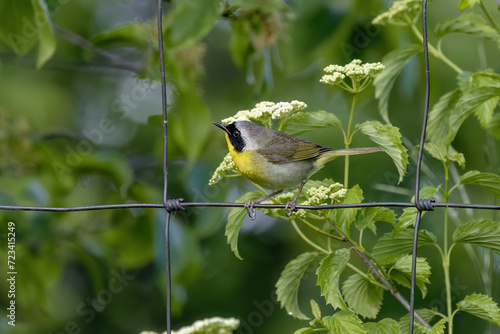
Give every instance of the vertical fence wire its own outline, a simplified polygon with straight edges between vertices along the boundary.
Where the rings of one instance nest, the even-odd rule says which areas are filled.
[[[166,296],[166,328],[167,334],[171,334],[171,274],[169,233],[170,235],[170,219],[171,213],[169,209],[167,209],[168,197],[168,145],[167,118],[167,100],[166,87],[165,64],[163,38],[162,15],[162,4],[163,0],[158,0],[158,12],[157,16],[158,32],[158,38],[160,61],[161,83],[161,89],[163,132],[163,170],[164,174],[163,197],[163,203],[166,209],[165,228],[165,252]]]
[[[416,271],[417,259],[418,237],[419,227],[422,214],[422,206],[420,203],[419,195],[420,187],[420,177],[422,157],[426,134],[428,110],[429,108],[430,86],[430,79],[428,50],[427,29],[427,19],[426,14],[427,0],[422,0],[422,29],[425,71],[425,99],[423,121],[421,132],[420,144],[419,146],[416,170],[415,201],[416,206],[418,210],[416,216],[414,231],[413,247],[412,252],[411,278],[410,297],[410,312],[409,333],[413,334],[414,326],[415,300]]]

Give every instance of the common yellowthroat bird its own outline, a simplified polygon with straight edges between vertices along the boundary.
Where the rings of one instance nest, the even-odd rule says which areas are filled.
[[[227,125],[215,122],[213,124],[225,131],[225,135],[229,151],[237,168],[244,177],[264,188],[274,190],[274,192],[255,201],[250,201],[245,204],[250,217],[255,220],[255,211],[252,206],[276,195],[287,189],[294,189],[298,187],[298,192],[294,199],[287,204],[286,208],[290,209],[289,216],[295,209],[297,199],[304,185],[311,176],[317,172],[328,162],[340,156],[362,154],[383,151],[377,147],[340,149],[334,150],[328,147],[294,137],[280,131],[272,130],[249,121],[237,121]]]

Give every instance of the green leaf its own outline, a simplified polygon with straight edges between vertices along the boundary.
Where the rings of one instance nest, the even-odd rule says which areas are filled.
[[[320,308],[318,304],[315,300],[311,299],[310,302],[313,315],[315,318],[316,319],[321,319],[321,312]]]
[[[307,252],[300,255],[286,265],[276,285],[277,300],[280,302],[282,309],[283,307],[296,318],[304,320],[309,318],[301,312],[298,303],[298,291],[302,277],[309,266],[319,253],[315,252]]]
[[[458,310],[467,312],[491,323],[497,326],[500,326],[500,309],[497,304],[493,301],[491,297],[485,295],[477,294],[473,294],[468,296],[467,296],[461,301],[457,305]]]
[[[437,38],[441,38],[447,34],[456,33],[460,33],[472,35],[488,39],[496,40],[500,37],[496,31],[491,27],[487,23],[482,16],[474,13],[465,13],[455,18],[441,21],[436,24],[434,32]]]
[[[366,329],[364,328],[361,320],[351,311],[339,311],[331,316],[323,318],[323,322],[329,329],[329,334],[363,334],[367,333]]]
[[[4,0],[0,2],[0,39],[12,49],[17,55],[23,55],[28,52],[38,43],[36,55],[36,62],[37,68],[41,68],[45,62],[51,58],[55,51],[56,43],[52,28],[52,22],[45,2],[41,0],[22,1],[12,0]]]
[[[366,278],[357,273],[355,273],[347,278],[343,283],[342,290],[345,300],[350,308],[356,313],[366,318],[375,319],[380,309],[383,298],[383,289],[379,286],[375,285]]]
[[[500,176],[496,174],[492,173],[483,172],[475,171],[469,171],[460,177],[460,184],[471,184],[480,186],[492,192],[496,196],[500,196]]]
[[[487,128],[492,119],[494,111],[500,99],[499,95],[488,100],[474,109],[474,113],[483,128]],[[491,70],[486,70],[488,71],[473,73],[470,79],[470,88],[477,88],[487,86],[500,87],[500,75],[495,73]]]
[[[318,277],[317,285],[321,286],[321,295],[325,297],[327,303],[332,305],[335,309],[339,308],[344,309],[345,305],[340,292],[339,284],[340,276],[345,268],[350,256],[350,250],[346,248],[341,248],[322,259],[316,273]]]
[[[229,3],[234,6],[247,9],[264,11],[283,10],[287,8],[282,0],[271,0],[267,1],[257,0],[230,0]]]
[[[330,219],[333,219],[337,227],[346,235],[350,235],[350,226],[355,220],[357,212],[361,209],[357,208],[349,208],[347,209],[338,209],[332,210],[332,214],[330,215]],[[348,189],[345,197],[341,204],[346,204],[361,203],[363,200],[363,192],[359,186],[360,185],[356,185],[349,189]]]
[[[443,145],[439,145],[431,142],[424,145],[424,149],[434,158],[447,164],[450,162],[456,162],[462,169],[465,168],[465,159],[463,154],[458,152],[450,145],[447,146]]]
[[[282,125],[281,131],[282,131],[291,135],[299,135],[303,133],[329,127],[336,128],[341,128],[342,126],[341,121],[333,114],[322,110],[314,112],[297,112],[290,115],[287,119],[283,120]]]
[[[379,122],[375,121],[368,121],[361,124],[356,125],[356,129],[358,129],[381,147],[392,159],[399,173],[399,182],[401,182],[406,172],[406,166],[409,164],[407,150],[402,144],[401,135],[398,128],[389,124],[383,125]]]
[[[190,46],[196,43],[209,33],[212,28],[219,17],[218,11],[220,0],[180,0],[175,2],[175,7],[168,15],[165,23],[166,35],[170,50]]]
[[[460,10],[463,10],[467,8],[467,7],[471,7],[472,8],[475,4],[480,3],[481,0],[460,0],[459,7]]]
[[[305,327],[307,328],[302,328],[298,330],[297,330],[292,334],[308,334],[312,333],[314,329],[309,327]]]
[[[421,45],[413,44],[408,45],[390,52],[382,59],[382,63],[385,65],[385,69],[375,78],[373,83],[375,87],[375,96],[378,100],[379,112],[382,118],[386,123],[390,123],[388,112],[388,107],[389,97],[393,86],[402,69],[408,62],[411,58],[422,51]]]
[[[415,311],[428,323],[434,318],[434,316],[438,315],[437,309],[429,310],[431,309],[420,309]],[[409,333],[409,314],[404,315],[401,319],[400,317],[400,322],[399,322],[402,334],[403,333]],[[419,322],[419,321],[415,319],[414,323],[418,325],[414,327],[414,334],[419,334],[423,333],[421,326],[418,326]]]
[[[230,209],[225,230],[225,235],[227,238],[227,242],[230,246],[233,252],[238,259],[243,260],[239,253],[238,248],[238,238],[240,229],[247,214],[247,212],[245,208],[234,207]],[[245,194],[239,199],[234,202],[239,203],[245,203],[250,200],[256,200],[262,196],[262,192],[258,191],[254,191]]]
[[[390,232],[379,238],[372,251],[372,256],[377,259],[378,262],[382,264],[394,263],[398,258],[411,252],[413,247],[413,241],[414,229],[404,229],[406,230]],[[436,237],[430,232],[426,230],[419,230],[418,248],[419,247],[436,243]]]
[[[457,102],[455,109],[451,113],[449,119],[449,130],[446,137],[446,144],[451,144],[455,138],[458,131],[464,121],[479,107],[490,100],[499,96],[500,96],[500,87],[490,86],[485,86],[472,89],[464,93]]]
[[[448,322],[448,318],[443,318],[440,320],[435,324],[434,324],[430,330],[425,329],[421,330],[426,334],[444,334],[445,332],[446,323]]]
[[[500,113],[497,113],[493,115],[491,120],[486,128],[489,133],[497,139],[500,139]]]
[[[97,47],[103,49],[107,49],[121,47],[134,47],[144,51],[151,43],[151,29],[146,26],[145,24],[137,22],[130,22],[118,25],[94,35],[90,40]]]
[[[458,227],[454,233],[453,238],[454,242],[459,243],[465,243],[483,247],[494,251],[500,254],[500,223],[493,221],[490,219],[477,219],[475,220],[471,220],[464,224]]]
[[[446,150],[446,139],[450,129],[450,124],[449,120],[451,114],[455,109],[457,102],[462,94],[460,90],[456,89],[441,96],[437,102],[432,107],[429,112],[429,116],[427,130],[427,136],[429,141],[437,145],[440,150]]]
[[[394,225],[396,221],[396,215],[394,211],[388,208],[380,207],[370,207],[360,211],[361,215],[358,214],[358,218],[356,218],[355,225],[358,230],[361,231],[368,227],[376,234],[375,222],[381,221],[390,223],[390,224]]]
[[[402,334],[401,329],[397,321],[393,319],[387,318],[386,318],[376,323],[374,322],[370,322],[364,323],[365,328],[368,330],[368,334]]]
[[[399,284],[405,287],[409,288],[411,286],[410,279],[411,275],[412,255],[406,255],[398,259],[390,271],[390,277]],[[427,293],[427,289],[426,284],[430,284],[429,278],[431,273],[431,268],[425,258],[417,257],[416,280],[416,285],[419,287],[424,299]]]

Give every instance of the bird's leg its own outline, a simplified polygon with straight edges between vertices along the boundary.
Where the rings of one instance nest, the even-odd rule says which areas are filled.
[[[303,187],[307,181],[307,179],[302,181],[298,189],[297,195],[295,197],[293,201],[288,202],[285,208],[285,210],[288,209],[290,210],[287,214],[288,217],[290,217],[296,209],[295,207],[297,202],[297,200],[301,192]]]
[[[244,207],[247,211],[248,215],[253,222],[256,218],[256,210],[253,206],[262,202],[284,191],[282,190],[277,190],[277,191],[262,197],[254,201],[252,200],[246,202],[244,206]]]

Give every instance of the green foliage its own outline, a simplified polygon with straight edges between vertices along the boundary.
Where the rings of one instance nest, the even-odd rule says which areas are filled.
[[[389,124],[383,125],[379,122],[375,121],[368,121],[356,126],[361,132],[369,137],[373,141],[383,148],[386,153],[391,157],[398,171],[399,177],[399,182],[401,182],[406,172],[406,166],[409,164],[407,150],[402,144],[401,139],[401,135],[398,128]]]
[[[296,259],[289,262],[281,274],[276,286],[277,299],[280,303],[282,308],[285,308],[293,316],[299,319],[308,319],[308,317],[301,312],[298,303],[298,293],[300,282],[303,276],[313,260],[318,256],[318,253],[310,252],[300,254]]]
[[[239,253],[238,248],[238,238],[240,229],[247,214],[246,209],[242,208],[231,208],[228,217],[228,219],[225,230],[225,235],[227,238],[227,242],[230,246],[233,252],[238,259],[243,260]],[[244,203],[251,200],[255,200],[263,196],[262,192],[258,191],[247,193],[235,202],[238,203]]]
[[[331,253],[321,260],[320,265],[316,272],[318,279],[317,285],[319,285],[321,289],[321,295],[325,297],[327,303],[332,305],[335,308],[346,309],[344,301],[341,295],[339,287],[340,281],[340,276],[344,270],[350,257],[350,249],[343,248]]]
[[[364,324],[365,328],[368,330],[367,334],[400,334],[402,333],[399,325],[397,321],[394,320],[389,318],[385,318],[376,323],[372,322],[368,322]]]
[[[492,192],[496,196],[500,196],[500,176],[496,174],[476,171],[469,171],[460,177],[459,184],[471,184],[479,186],[484,188]]]
[[[467,296],[461,301],[457,303],[457,309],[460,311],[464,311],[476,316],[489,322],[497,326],[500,326],[500,309],[496,303],[491,299],[491,297],[479,294],[473,294]]]
[[[379,100],[378,105],[380,114],[382,118],[386,123],[390,123],[388,109],[390,94],[398,76],[403,68],[411,58],[421,52],[422,52],[422,47],[416,44],[412,44],[389,52],[382,60],[382,62],[386,68],[378,77],[374,79],[375,93],[375,97]]]
[[[407,228],[401,231],[388,232],[379,238],[372,251],[372,256],[376,258],[381,263],[392,263],[402,256],[409,254],[412,250],[414,230],[409,228]],[[419,230],[419,234],[418,247],[435,244],[436,242],[436,237],[430,232],[426,230]]]
[[[391,280],[392,279],[402,286],[409,288],[410,286],[411,268],[412,258],[409,254],[404,256],[400,257],[390,269],[389,271]],[[431,268],[425,258],[417,258],[416,279],[416,284],[419,288],[424,298],[426,297],[427,291],[426,284],[430,284],[429,278],[431,273]]]
[[[493,221],[490,219],[477,219],[475,220],[471,220],[460,226],[456,230],[453,236],[453,241],[457,243],[462,243],[471,244],[493,250],[498,253],[500,253],[500,223]]]
[[[383,298],[383,289],[379,286],[373,284],[371,280],[366,277],[356,273],[348,277],[344,282],[342,288],[342,292],[349,307],[357,314],[369,319],[375,319],[381,307]]]
[[[341,128],[342,126],[341,122],[334,114],[321,110],[316,112],[298,112],[293,114],[289,117],[284,120],[282,124],[282,131],[291,135],[295,136],[310,131],[318,130],[324,128],[332,127],[333,128]]]
[[[329,317],[324,317],[322,320],[328,330],[332,334],[366,334],[367,332],[365,328],[363,327],[362,322],[352,311],[340,311]]]

